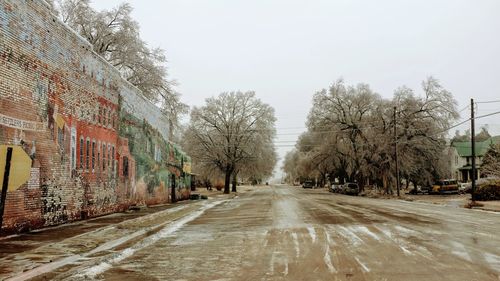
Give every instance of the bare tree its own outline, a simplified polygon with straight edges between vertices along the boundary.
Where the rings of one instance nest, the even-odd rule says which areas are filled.
[[[403,178],[416,184],[429,184],[433,179],[443,176],[446,172],[446,163],[444,163],[445,135],[452,121],[457,118],[456,103],[452,95],[441,86],[437,80],[431,77],[422,83],[423,95],[416,96],[411,89],[404,87],[397,89],[392,100],[383,99],[365,84],[354,86],[346,86],[342,80],[338,80],[327,90],[323,90],[316,93],[313,100],[313,106],[308,117],[308,131],[299,138],[296,152],[290,156],[284,167],[287,173],[302,176],[315,176],[324,182],[326,174],[341,180],[358,181],[361,187],[367,183],[374,182],[382,184],[387,192],[392,192],[391,185],[396,183],[394,148],[397,141],[400,158],[400,172]],[[394,133],[395,126],[398,133],[395,140]],[[396,121],[393,115],[396,107]]]
[[[256,183],[260,183],[266,180],[272,176],[274,168],[276,165],[278,160],[278,156],[274,145],[270,138],[268,141],[255,145],[253,149],[253,157],[249,158],[245,161],[243,161],[238,165],[236,167],[236,172],[233,176],[239,176],[246,179],[251,182]],[[236,192],[236,187],[234,184],[232,192]]]
[[[346,86],[342,80],[339,80],[331,86],[329,90],[323,90],[315,94],[313,101],[313,106],[308,118],[308,127],[311,132],[324,132],[331,133],[336,139],[336,143],[340,144],[338,149],[345,157],[346,164],[345,168],[349,180],[361,179],[365,173],[362,165],[367,153],[371,153],[365,144],[368,143],[368,137],[366,133],[377,120],[374,120],[373,112],[381,99],[379,95],[375,93],[365,84],[360,84],[356,86]]]
[[[300,172],[298,170],[299,154],[298,150],[295,149],[288,152],[287,153],[284,158],[282,167],[281,168],[284,172],[286,176],[285,178],[286,178],[287,183],[291,184],[297,181],[300,176]]]
[[[188,113],[188,106],[180,101],[180,94],[172,89],[174,82],[167,80],[166,58],[164,50],[157,48],[149,48],[145,42],[140,38],[139,25],[131,16],[132,8],[127,2],[109,10],[97,11],[92,8],[89,0],[58,0],[56,7],[61,20],[90,42],[95,52],[103,57],[111,64],[118,69],[126,80],[140,89],[145,96],[155,104],[160,104],[164,113],[170,121],[171,131],[179,125],[179,116]]]
[[[231,177],[236,170],[246,168],[250,165],[261,165],[262,149],[272,144],[275,133],[274,122],[275,124],[274,109],[268,105],[263,103],[256,97],[254,92],[232,92],[223,93],[216,97],[206,99],[206,104],[201,107],[196,107],[192,110],[190,124],[185,134],[186,150],[199,162],[218,168],[225,176],[225,185],[224,192],[229,194]]]

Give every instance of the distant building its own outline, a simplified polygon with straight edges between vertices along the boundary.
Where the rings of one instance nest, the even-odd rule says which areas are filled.
[[[464,182],[468,182],[472,180],[472,155],[471,142],[452,142],[448,150],[448,154],[450,158],[450,163],[451,175],[458,180]],[[487,177],[481,171],[482,160],[484,156],[492,144],[496,144],[500,143],[500,136],[496,136],[488,139],[484,141],[475,143],[476,165],[476,178]]]

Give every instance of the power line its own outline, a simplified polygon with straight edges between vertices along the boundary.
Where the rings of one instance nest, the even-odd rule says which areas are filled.
[[[476,101],[475,103],[478,104],[485,104],[496,103],[500,103],[500,100],[492,100],[488,101],[478,101],[480,102]]]
[[[467,119],[456,124],[451,126],[432,134],[427,135],[427,137],[430,137],[441,134],[450,130],[466,123],[470,121],[470,118]],[[415,140],[403,141],[399,141],[398,144],[410,144],[415,141],[418,141],[418,139],[413,139]],[[319,147],[323,145],[323,143],[321,144],[301,145],[304,147]],[[275,145],[275,147],[294,147],[297,145],[293,145],[284,144],[280,145]],[[357,147],[359,148],[370,145],[372,144],[364,144],[359,146]],[[484,116],[478,116],[478,118],[482,118]],[[425,127],[421,129],[431,128],[429,127]],[[496,113],[500,115],[500,112]]]
[[[462,113],[464,111],[468,109],[470,109],[470,105],[468,105],[459,111],[458,112],[458,113]]]
[[[429,137],[435,136],[447,132],[452,129],[460,126],[470,121],[472,119],[468,118],[467,119],[434,133],[425,136]],[[297,141],[274,141],[274,146],[278,148],[293,147],[297,146]],[[337,130],[313,131],[312,133],[322,134],[331,133],[340,133],[350,130],[348,129],[343,130],[339,129]],[[498,114],[500,114],[500,111],[496,112],[478,116],[474,119],[479,119]],[[371,129],[382,128],[386,126],[367,126],[365,127],[358,127],[357,129],[361,130],[367,128]],[[276,134],[275,137],[281,135],[281,136],[286,135],[299,135],[303,133],[303,132],[299,133],[288,133]],[[321,144],[301,145],[304,147],[319,147],[323,145],[323,143]],[[413,140],[397,142],[400,144],[409,144],[419,139],[415,139]],[[253,133],[247,133],[243,134],[233,134],[233,136],[242,136],[253,135]],[[425,126],[427,127],[418,128],[419,130],[423,130],[428,129],[434,126]],[[362,145],[358,147],[362,147],[366,145]],[[370,144],[366,144],[367,147]],[[225,146],[224,144],[219,146]]]
[[[495,112],[487,114],[481,115],[474,118],[477,119],[478,119],[494,115],[500,114],[500,111],[496,111],[498,112]]]

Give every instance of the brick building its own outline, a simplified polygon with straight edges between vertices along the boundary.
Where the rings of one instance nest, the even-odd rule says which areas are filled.
[[[91,216],[97,216],[125,209],[132,204],[156,204],[168,201],[171,176],[175,175],[179,180],[179,194],[184,197],[189,196],[186,188],[189,177],[182,177],[180,163],[189,158],[178,148],[168,142],[168,123],[161,111],[144,97],[141,92],[122,78],[117,70],[92,51],[92,46],[53,15],[43,0],[0,0],[0,144],[22,146],[32,159],[31,179],[18,189],[8,192],[2,229],[9,231],[17,231],[58,224]]]

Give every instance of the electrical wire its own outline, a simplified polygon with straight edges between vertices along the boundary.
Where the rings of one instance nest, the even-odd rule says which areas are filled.
[[[489,101],[475,101],[476,104],[485,104],[496,103],[500,103],[500,100],[491,100]]]
[[[487,114],[477,116],[473,119],[479,119],[484,118],[486,117],[495,115],[500,114],[500,111],[496,111],[498,112],[495,112]]]

